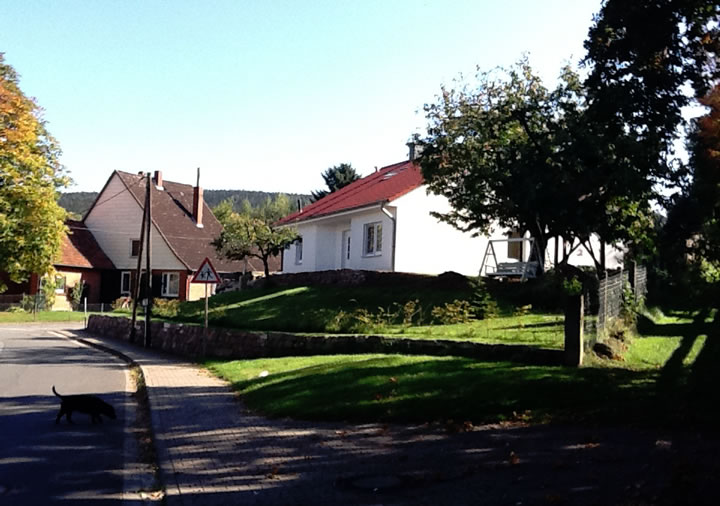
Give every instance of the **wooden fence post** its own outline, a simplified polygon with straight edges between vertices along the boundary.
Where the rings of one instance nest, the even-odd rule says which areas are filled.
[[[584,314],[584,301],[582,295],[576,295],[567,297],[565,310],[564,333],[564,361],[566,365],[573,366],[578,366],[582,365],[583,355],[583,336]]]

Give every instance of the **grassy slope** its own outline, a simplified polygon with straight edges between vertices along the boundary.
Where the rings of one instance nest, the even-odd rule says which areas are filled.
[[[290,331],[323,332],[339,310],[349,312],[362,307],[374,312],[380,307],[389,308],[395,303],[403,304],[411,300],[420,299],[427,318],[433,306],[457,299],[469,297],[469,292],[441,290],[422,288],[406,288],[401,286],[375,287],[342,287],[331,285],[289,288],[274,288],[225,293],[214,296],[210,299],[210,320],[217,326],[265,330]],[[201,322],[204,314],[204,300],[181,304],[178,319],[189,321]]]
[[[314,287],[281,288],[225,293],[212,297],[209,302],[210,308],[209,319],[211,325],[215,326],[253,330],[266,330],[317,333],[333,331],[333,323],[340,310],[349,313],[358,309],[365,309],[376,314],[380,308],[392,311],[408,301],[419,300],[421,310],[412,327],[399,324],[374,326],[365,330],[373,333],[412,338],[451,339],[496,343],[530,344],[550,348],[561,348],[563,341],[563,324],[561,315],[529,314],[519,316],[505,315],[494,319],[454,325],[430,325],[432,308],[457,299],[466,299],[470,297],[469,291],[408,288],[400,286],[378,287],[355,287],[318,286]],[[173,320],[200,324],[203,320],[204,304],[203,300],[180,304],[179,314]]]
[[[494,363],[451,357],[418,357],[371,355],[267,359],[208,363],[210,369],[230,381],[244,397],[249,406],[271,416],[290,416],[300,418],[363,421],[430,421],[451,419],[476,423],[517,419],[530,421],[569,420],[656,423],[684,423],[691,407],[686,388],[691,368],[700,355],[709,350],[702,346],[710,341],[686,320],[667,321],[652,328],[656,333],[633,339],[623,362],[590,360],[588,366],[578,369],[559,367],[526,366],[504,362]],[[715,410],[702,408],[693,419],[713,419]],[[687,335],[694,336],[689,347]],[[261,371],[268,371],[267,376],[261,377]]]

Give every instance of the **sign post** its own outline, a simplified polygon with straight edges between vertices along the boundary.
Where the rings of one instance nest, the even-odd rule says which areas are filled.
[[[205,304],[204,327],[204,336],[207,337],[208,321],[208,284],[220,284],[220,278],[211,263],[208,257],[204,259],[191,281],[191,283],[201,283],[205,284]],[[206,343],[204,338],[203,343],[203,356],[205,353]]]

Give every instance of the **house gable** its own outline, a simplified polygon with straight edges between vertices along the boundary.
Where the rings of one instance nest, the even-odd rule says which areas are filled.
[[[84,218],[84,224],[94,236],[98,244],[116,267],[121,270],[134,270],[137,265],[137,258],[131,255],[132,240],[139,240],[143,213],[142,207],[132,192],[140,187],[141,178],[130,187],[122,180],[117,171],[115,171]],[[151,235],[153,254],[153,269],[187,270],[188,268],[175,254],[154,225]],[[144,192],[144,186],[140,191]]]

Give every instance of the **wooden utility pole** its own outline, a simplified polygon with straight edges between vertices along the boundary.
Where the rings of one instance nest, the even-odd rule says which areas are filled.
[[[149,171],[147,174],[147,199],[146,238],[147,243],[146,252],[146,295],[145,320],[144,347],[151,347],[151,317],[152,295],[151,246],[152,210],[151,175]]]
[[[132,321],[130,337],[130,343],[135,342],[136,338],[136,332],[137,308],[141,290],[140,290],[142,267],[142,257],[148,208],[149,191],[146,192],[140,236],[139,245],[137,256],[137,262],[135,284],[132,295],[133,302]]]

